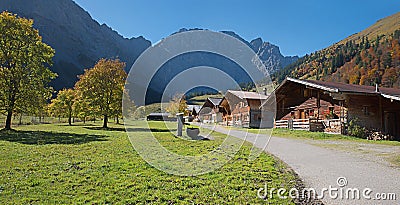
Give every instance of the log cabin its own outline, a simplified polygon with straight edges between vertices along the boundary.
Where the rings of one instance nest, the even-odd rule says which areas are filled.
[[[294,112],[294,118],[310,118],[311,115],[316,121],[325,122],[327,119],[323,117],[326,112],[324,106],[328,106],[328,109],[338,116],[340,124],[340,132],[346,135],[346,127],[350,121],[356,119],[359,125],[371,130],[375,130],[393,136],[393,139],[400,140],[400,89],[371,86],[349,84],[311,80],[301,80],[287,77],[262,106],[266,109],[272,106],[276,106],[276,114],[275,118],[277,121],[289,116]],[[314,109],[313,115],[305,114],[305,109]],[[327,127],[326,122],[323,126]],[[308,104],[308,106],[303,105]]]
[[[282,118],[282,120],[297,119],[320,119],[324,120],[331,119],[338,119],[340,114],[340,108],[339,106],[326,101],[321,99],[320,102],[319,109],[318,106],[317,100],[315,97],[311,97],[303,103],[297,106],[292,107],[291,112]]]
[[[222,113],[220,108],[219,105],[222,100],[222,98],[207,98],[207,99],[203,105],[198,113],[198,116],[201,122],[208,123],[217,123],[222,122]]]
[[[222,100],[220,104],[221,111],[223,115],[224,124],[228,125],[232,125],[244,127],[257,128],[263,128],[264,126],[262,122],[263,115],[260,105],[261,107],[262,102],[267,99],[268,96],[254,92],[236,91],[228,90],[225,96]]]

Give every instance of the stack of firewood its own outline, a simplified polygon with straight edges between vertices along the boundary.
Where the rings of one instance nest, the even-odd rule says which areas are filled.
[[[380,140],[393,140],[393,137],[389,135],[387,135],[381,132],[377,131],[368,131],[367,134],[368,137],[366,138],[369,140],[379,141]]]
[[[324,129],[326,130],[323,131],[330,133],[341,133],[341,128],[338,126],[334,127],[330,127]]]

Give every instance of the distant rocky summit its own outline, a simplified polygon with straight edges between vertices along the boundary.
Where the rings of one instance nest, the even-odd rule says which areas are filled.
[[[297,61],[300,58],[297,56],[290,56],[286,57],[281,54],[279,47],[268,42],[263,42],[262,38],[258,38],[251,41],[250,44],[254,51],[258,54],[260,58],[264,63],[266,67],[270,74],[274,73],[279,70]]]
[[[260,58],[263,62],[266,67],[267,71],[271,74],[297,61],[300,58],[297,56],[290,56],[286,57],[281,54],[279,47],[268,42],[264,42],[261,38],[257,38],[249,42],[244,39],[233,31],[220,31],[223,33],[231,36],[236,38],[246,44],[251,48],[252,48],[255,53],[259,55]],[[175,33],[197,30],[203,30],[198,28],[191,29],[183,28]]]

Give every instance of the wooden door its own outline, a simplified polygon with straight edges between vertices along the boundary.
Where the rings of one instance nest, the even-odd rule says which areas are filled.
[[[399,140],[398,125],[398,123],[396,113],[392,112],[386,112],[385,115],[385,132],[390,135],[395,137],[398,141]]]

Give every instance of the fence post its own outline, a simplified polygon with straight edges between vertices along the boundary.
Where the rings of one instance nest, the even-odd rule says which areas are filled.
[[[293,130],[293,119],[289,119],[288,122],[288,129]]]

